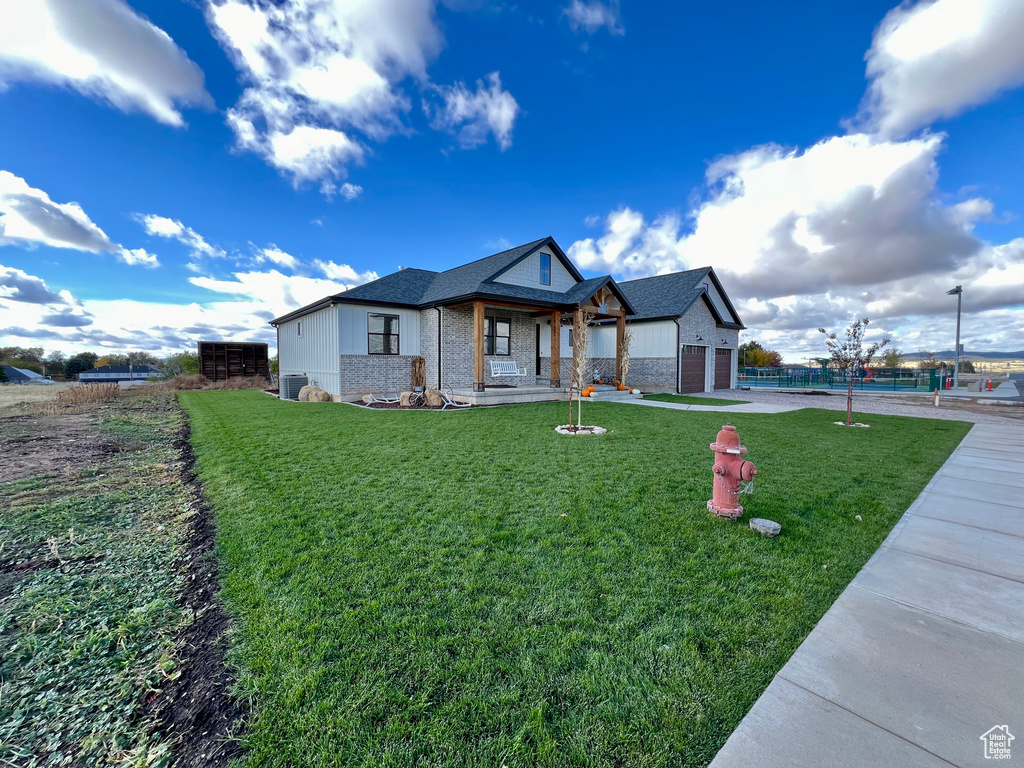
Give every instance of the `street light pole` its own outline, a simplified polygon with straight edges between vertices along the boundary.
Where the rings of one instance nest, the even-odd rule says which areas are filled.
[[[960,355],[960,340],[961,318],[962,292],[962,286],[958,285],[953,289],[947,291],[947,295],[956,295],[958,300],[957,307],[956,341],[953,380],[953,384],[954,388],[958,387]]]

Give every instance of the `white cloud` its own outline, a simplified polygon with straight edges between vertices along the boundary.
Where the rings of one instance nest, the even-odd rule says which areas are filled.
[[[563,10],[563,14],[568,18],[570,27],[574,32],[583,31],[591,35],[601,28],[606,27],[612,35],[624,35],[625,31],[621,23],[619,1],[611,0],[607,4],[596,0],[588,2],[584,0],[572,0],[571,4]]]
[[[163,123],[178,127],[184,123],[178,105],[212,106],[212,99],[204,88],[202,72],[164,31],[140,16],[122,0],[0,0],[0,87],[18,82],[40,82],[72,88],[91,98],[107,102],[124,111],[143,111]]]
[[[381,141],[396,133],[411,133],[404,119],[412,103],[403,86],[410,78],[422,90],[432,91],[427,69],[445,44],[435,16],[436,0],[282,0],[272,3],[249,0],[207,0],[208,25],[233,60],[247,87],[227,116],[239,149],[254,152],[296,184],[327,180],[321,189],[329,198],[351,164],[363,161],[368,153],[367,141]],[[463,84],[438,89],[445,97],[441,130],[459,129],[463,146],[476,146],[492,131],[504,149],[511,143],[511,130],[518,108],[511,96],[499,88],[469,93]],[[456,116],[449,108],[449,97],[467,110]]]
[[[862,108],[862,118],[874,129],[886,136],[899,136],[988,101],[1002,91],[1024,84],[1024,4],[1018,0],[922,0],[913,4],[903,3],[888,13],[877,30],[871,48],[866,55],[868,77],[872,80]]]
[[[401,129],[401,116],[409,107],[409,100],[397,85],[409,76],[425,81],[427,64],[441,49],[443,41],[434,17],[434,0],[285,0],[274,4],[256,3],[251,0],[228,0],[208,5],[207,19],[216,37],[232,57],[249,86],[228,116],[240,148],[255,152],[296,181],[343,176],[345,164],[360,159],[365,151],[351,133],[356,130],[378,141]]]
[[[339,191],[346,200],[351,201],[363,193],[363,186],[353,184],[346,182],[339,187]]]
[[[303,276],[287,276],[276,270],[264,272],[252,271],[234,273],[232,280],[223,280],[207,277],[189,277],[189,283],[213,292],[243,297],[268,310],[275,316],[347,289],[359,283],[376,278],[376,274],[371,272],[360,275],[346,265],[336,265],[331,262],[316,262],[318,266],[330,279],[314,278]]]
[[[946,206],[937,199],[938,157],[943,137],[935,135],[895,143],[857,134],[825,140],[802,152],[769,145],[720,159],[709,167],[704,200],[685,214],[667,213],[649,223],[641,213],[625,207],[608,214],[602,237],[581,239],[570,246],[569,253],[583,268],[631,278],[709,265],[715,267],[751,329],[749,338],[773,332],[794,337],[779,342],[783,351],[819,345],[812,333],[805,342],[798,339],[800,331],[841,325],[852,316],[865,313],[889,324],[878,332],[915,326],[912,318],[950,311],[944,290],[962,282],[973,297],[965,312],[1004,310],[1024,305],[1024,241],[989,247],[973,233],[974,222],[992,216],[992,202],[977,198]]]
[[[123,247],[119,247],[117,253],[118,257],[127,264],[132,265],[139,265],[151,268],[159,267],[159,262],[157,256],[148,252],[144,249],[128,249]]]
[[[107,236],[85,213],[78,203],[70,202],[61,204],[53,202],[46,192],[29,186],[25,180],[6,171],[0,171],[0,245],[15,243],[31,245],[36,244],[87,251],[95,253],[116,251],[116,247]]]
[[[114,242],[91,220],[77,202],[55,203],[46,192],[28,185],[25,180],[6,171],[0,171],[0,245],[18,245],[30,247],[42,245],[96,253],[112,253],[128,265],[159,266],[158,258],[142,249],[130,250]]]
[[[0,300],[37,304],[51,304],[64,302],[64,298],[59,294],[51,290],[41,278],[31,275],[19,269],[0,265]]]
[[[465,84],[460,82],[450,86],[441,86],[434,88],[443,101],[440,105],[424,101],[424,109],[435,129],[455,133],[462,148],[473,148],[486,142],[489,134],[493,135],[501,150],[506,150],[512,146],[512,130],[520,109],[517,102],[509,92],[502,89],[499,72],[492,72],[487,77],[487,81],[477,80],[476,91],[470,91]]]
[[[280,249],[275,245],[271,244],[270,246],[257,250],[256,258],[258,263],[269,261],[288,269],[294,270],[300,263],[298,259],[290,254]]]
[[[315,260],[314,264],[328,279],[345,282],[345,289],[378,279],[379,275],[374,271],[359,273],[348,264],[338,264],[332,261]]]
[[[180,221],[153,214],[135,214],[136,220],[140,222],[148,235],[153,236],[178,240],[189,248],[191,257],[195,259],[206,256],[217,258],[223,257],[227,254],[221,249],[208,243],[201,235]]]

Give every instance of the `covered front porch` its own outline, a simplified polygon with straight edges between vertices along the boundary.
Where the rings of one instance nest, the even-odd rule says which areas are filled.
[[[491,386],[480,392],[468,387],[449,389],[455,402],[477,405],[500,405],[524,403],[559,401],[570,400],[570,391],[567,386],[554,388],[549,385],[538,385],[531,384],[517,387]],[[611,385],[597,385],[593,401],[619,401],[639,397],[628,392],[621,392]]]
[[[558,392],[570,383],[563,382],[561,328],[566,327],[573,329],[599,321],[614,320],[616,324],[615,363],[615,379],[622,377],[622,349],[627,311],[616,288],[606,280],[590,286],[580,284],[576,305],[557,308],[539,309],[536,304],[480,299],[452,306],[452,309],[471,307],[473,318],[472,393],[479,396],[492,391],[509,398],[509,389],[521,390],[520,397],[529,398],[538,395],[533,391],[547,384],[547,390]],[[527,313],[539,323],[546,320],[551,330],[549,336],[548,377],[542,382],[539,370],[533,370],[533,377],[525,376],[521,386],[496,386],[488,383],[487,365],[489,356],[492,360],[496,350],[487,348],[488,341],[494,346],[493,330],[488,324],[489,314],[496,310],[516,310]],[[541,357],[540,334],[538,330],[536,355],[539,362]],[[510,384],[516,385],[515,378],[510,378]],[[549,397],[545,399],[562,399],[557,397]]]

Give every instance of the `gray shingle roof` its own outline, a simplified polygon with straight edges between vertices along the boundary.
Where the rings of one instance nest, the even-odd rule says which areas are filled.
[[[622,282],[617,284],[637,312],[629,321],[682,316],[693,303],[705,293],[704,284],[710,279],[715,285],[733,316],[717,318],[722,324],[743,327],[741,322],[733,323],[733,319],[740,320],[710,266],[696,269]],[[718,311],[709,300],[709,308],[717,317]]]
[[[703,292],[702,280],[711,269],[706,267],[686,271],[622,282],[618,285],[638,314],[629,319],[633,321],[646,319],[681,316]]]
[[[416,305],[421,303],[423,296],[439,273],[427,270],[406,268],[335,295],[333,298],[341,298],[347,301],[352,300],[364,301],[368,303],[388,303]]]
[[[443,272],[438,273],[422,297],[421,303],[430,304],[479,292],[490,292],[497,284],[488,284],[485,291],[482,285],[490,278],[507,269],[520,259],[547,242],[551,238],[544,238],[513,248]],[[519,286],[508,286],[514,288]]]
[[[573,275],[580,281],[565,293],[492,281],[497,276],[545,244],[550,244],[557,254],[564,255],[552,238],[546,237],[442,272],[407,268],[301,308],[272,321],[276,324],[340,302],[407,306],[423,308],[459,299],[480,296],[518,300],[541,306],[569,306],[583,303],[604,285],[613,284],[625,300],[627,311],[632,310],[630,321],[680,316],[704,293],[703,282],[710,277],[735,315],[710,267],[617,283],[609,275],[584,280],[571,262],[566,261]],[[728,324],[733,318],[721,318]]]

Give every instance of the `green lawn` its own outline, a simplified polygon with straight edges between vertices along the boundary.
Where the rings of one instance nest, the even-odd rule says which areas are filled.
[[[585,420],[611,429],[603,438],[563,437],[552,430],[567,417],[567,403],[548,403],[450,413],[373,411],[334,404],[284,404],[254,392],[181,393],[191,419],[201,478],[216,509],[225,601],[239,622],[232,658],[240,669],[240,693],[255,702],[245,742],[254,766],[694,766],[708,762],[773,676],[877,546],[964,434],[969,424],[870,416],[871,430],[838,430],[831,411],[731,415],[761,474],[740,525],[713,518],[704,507],[711,488],[711,443],[724,420],[722,414],[673,411],[610,403],[585,403]],[[746,527],[750,515],[781,521],[783,537],[765,540]]]
[[[699,405],[709,405],[724,406],[746,404],[751,401],[726,399],[662,393],[662,394],[643,395],[643,399],[684,404]]]

